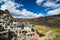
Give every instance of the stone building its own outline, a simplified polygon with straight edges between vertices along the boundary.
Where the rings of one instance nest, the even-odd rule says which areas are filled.
[[[28,22],[19,22],[13,18],[8,10],[2,11],[1,9],[0,11],[0,21],[1,29],[3,26],[4,30],[9,30],[7,31],[5,32],[7,35],[7,37],[9,33],[7,32],[10,31],[10,33],[12,33],[12,36],[13,35],[17,35],[12,37],[27,37],[34,38],[34,36],[36,33],[36,31],[32,24],[31,24]],[[4,31],[2,31],[3,35],[4,34]],[[1,33],[1,30],[0,32]],[[10,35],[11,35],[11,34],[10,34]]]
[[[6,29],[10,29],[6,26],[9,24],[10,26],[11,22],[10,22],[12,19],[12,15],[11,17],[8,11],[9,10],[2,11],[1,9],[0,11],[0,38],[8,38],[8,30]]]

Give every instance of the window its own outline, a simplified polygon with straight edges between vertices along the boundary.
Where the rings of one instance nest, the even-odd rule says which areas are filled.
[[[30,34],[27,35],[30,36]]]
[[[21,32],[22,31],[18,32],[21,33]]]
[[[6,26],[5,28],[7,28]]]
[[[4,24],[6,22],[3,22],[3,26]]]
[[[1,37],[3,35],[1,34],[0,34]]]
[[[1,15],[0,17],[1,19]]]
[[[1,21],[0,21],[1,24],[3,22]]]
[[[34,28],[31,28],[32,32],[36,31],[34,29]]]
[[[3,35],[6,35],[8,33],[3,33]]]

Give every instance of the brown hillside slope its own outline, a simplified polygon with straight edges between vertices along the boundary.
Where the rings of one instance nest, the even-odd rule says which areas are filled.
[[[23,22],[27,21],[31,23],[38,24],[40,24],[50,26],[56,26],[60,27],[60,14],[57,15],[49,16],[36,18],[25,19],[21,18],[17,18],[15,19],[21,22]]]

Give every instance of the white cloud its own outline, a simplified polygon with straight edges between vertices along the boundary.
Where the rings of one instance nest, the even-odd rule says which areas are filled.
[[[0,6],[2,7],[0,8],[1,10],[5,10],[5,9],[9,10],[13,17],[18,18],[34,18],[39,17],[44,15],[42,13],[38,14],[31,12],[25,9],[21,10],[23,11],[15,9],[22,6],[24,6],[24,5],[13,2],[14,0],[13,1],[9,0],[1,0],[0,3],[4,2],[4,4]]]
[[[49,7],[47,9],[44,10],[47,11],[47,15],[57,15],[57,14],[60,14],[60,11],[59,10],[60,10],[60,4],[56,3],[57,1],[59,1],[59,0],[53,1],[53,2],[51,0],[46,1],[45,3],[43,3],[43,7]],[[49,10],[51,8],[55,10]],[[48,11],[47,10],[48,10]]]
[[[56,1],[60,1],[60,0],[56,0]]]
[[[51,10],[47,12],[48,14],[46,15],[55,15],[60,14],[60,7],[54,10]]]
[[[43,3],[42,6],[47,8],[44,10],[47,11],[47,15],[55,15],[60,14],[60,3],[56,3],[60,1],[60,0],[46,0],[47,1]],[[41,5],[41,4],[44,0],[38,0],[35,2],[39,5]],[[50,8],[53,9],[55,10],[50,10]]]
[[[44,15],[42,13],[38,14],[36,14],[32,12],[28,11],[25,9],[24,9],[20,12],[20,16],[19,17],[17,16],[13,16],[17,18],[17,17],[20,18],[34,18],[39,17]]]
[[[48,0],[36,0],[36,3],[39,5],[41,5],[42,2],[44,3],[42,5],[44,7],[55,8],[53,9],[60,7],[60,4],[59,4],[55,2],[59,2],[60,0],[54,0],[56,1]],[[44,2],[42,1],[46,1],[47,2]]]
[[[47,7],[56,8],[60,7],[60,4],[58,4],[55,2],[53,2],[49,0],[50,1],[46,1],[43,5],[43,7]]]
[[[0,3],[7,2],[9,0],[0,0]]]
[[[10,1],[5,2],[2,6],[1,4],[1,10],[3,10],[8,9],[8,10],[12,9],[16,9],[16,8],[24,5],[20,4],[20,5],[16,3],[9,0]],[[4,2],[4,1],[3,0],[3,2]]]
[[[36,0],[36,2],[38,5],[42,5],[40,4],[45,0]]]

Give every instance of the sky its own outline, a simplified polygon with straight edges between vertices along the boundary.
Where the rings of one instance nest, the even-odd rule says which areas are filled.
[[[0,0],[0,10],[4,10],[3,11],[7,9],[8,11],[9,9],[10,14],[15,18],[35,18],[43,16],[43,17],[48,16],[60,14],[60,0]]]

